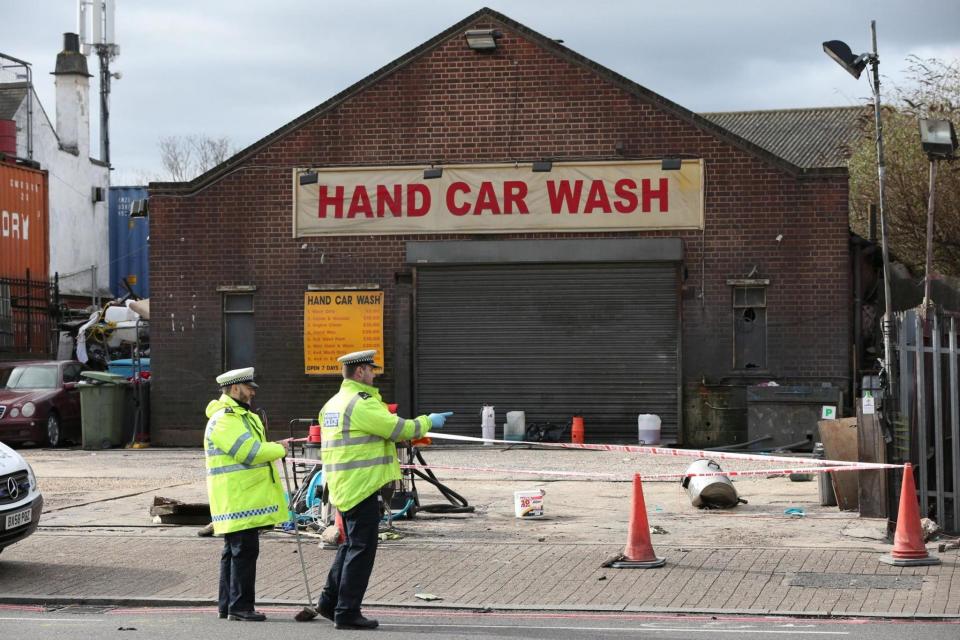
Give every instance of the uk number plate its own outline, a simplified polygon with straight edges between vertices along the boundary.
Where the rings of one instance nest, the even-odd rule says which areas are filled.
[[[11,529],[30,523],[32,519],[32,513],[31,509],[27,509],[6,516],[5,529]]]

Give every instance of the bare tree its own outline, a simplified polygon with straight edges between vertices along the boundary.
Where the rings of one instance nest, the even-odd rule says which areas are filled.
[[[234,154],[236,150],[228,137],[218,138],[204,135],[192,134],[184,136],[170,136],[160,137],[158,145],[160,150],[162,167],[170,181],[188,181],[218,165]]]
[[[886,173],[885,214],[888,226],[890,246],[897,259],[922,272],[926,251],[926,223],[929,187],[927,158],[922,154],[918,125],[918,118],[946,119],[960,125],[960,60],[948,61],[910,57],[908,69],[909,85],[894,87],[891,103],[884,107],[883,119]],[[935,271],[945,275],[960,276],[960,162],[941,163],[937,179],[933,261]],[[850,223],[853,230],[865,236],[869,221],[869,205],[877,202],[877,179],[875,137],[872,121],[865,124],[863,137],[853,147],[849,165],[850,179]]]

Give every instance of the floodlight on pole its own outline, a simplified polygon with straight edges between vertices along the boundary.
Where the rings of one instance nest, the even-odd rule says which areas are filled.
[[[925,314],[932,306],[931,288],[935,202],[935,188],[938,161],[952,159],[958,145],[957,138],[952,122],[947,120],[919,119],[919,125],[922,150],[926,153],[930,161],[928,207],[927,217],[925,266],[924,283],[924,296],[922,304],[922,309]]]
[[[879,60],[877,49],[876,21],[871,21],[871,28],[873,51],[855,56],[848,45],[838,40],[823,42],[823,48],[826,53],[855,78],[859,78],[866,65],[870,65],[873,77],[872,90],[874,101],[874,108],[878,173],[878,204],[881,232],[881,242],[883,270],[885,311],[882,323],[882,329],[884,346],[883,367],[886,371],[891,399],[896,397],[896,371],[893,365],[894,355],[891,335],[893,322],[887,225],[884,213],[884,185],[885,171],[880,97]]]

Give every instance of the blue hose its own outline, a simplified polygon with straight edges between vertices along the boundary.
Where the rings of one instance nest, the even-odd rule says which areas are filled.
[[[393,512],[391,517],[395,519],[403,517],[415,503],[413,499],[409,498],[403,508],[399,511]],[[385,515],[382,519],[383,522],[388,521],[388,519]]]

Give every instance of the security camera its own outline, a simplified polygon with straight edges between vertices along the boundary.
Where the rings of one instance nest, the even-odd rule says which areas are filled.
[[[782,241],[783,239],[783,234],[778,234],[775,239],[778,243]]]
[[[111,74],[111,75],[114,79],[119,80],[122,78],[122,72],[118,71]]]

